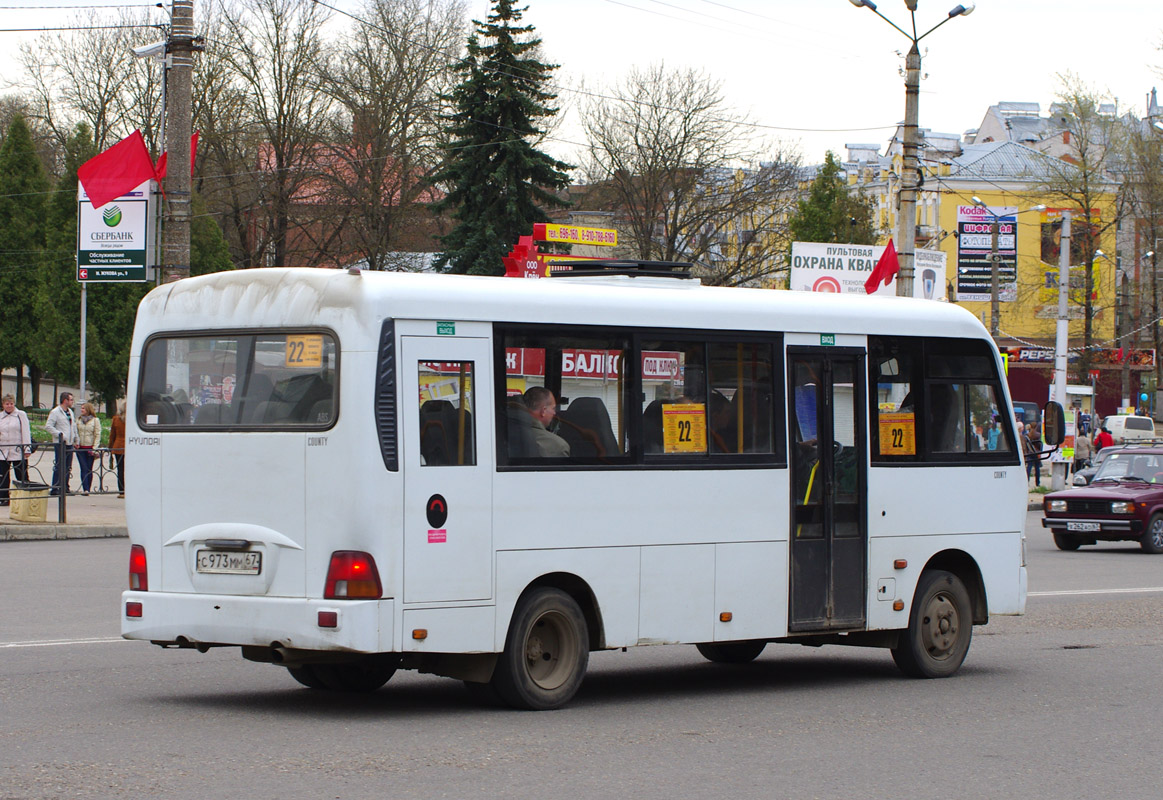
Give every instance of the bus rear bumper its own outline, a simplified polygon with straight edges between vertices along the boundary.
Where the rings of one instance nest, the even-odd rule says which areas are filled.
[[[372,653],[392,651],[393,647],[393,599],[341,601],[314,599],[127,591],[122,594],[122,634],[123,638],[186,646],[223,645],[274,647],[290,649]]]

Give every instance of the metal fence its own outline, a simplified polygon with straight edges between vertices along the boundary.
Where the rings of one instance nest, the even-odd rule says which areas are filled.
[[[91,494],[115,494],[119,492],[117,480],[116,465],[112,451],[108,448],[94,448],[89,451],[93,457]],[[53,476],[54,454],[55,446],[51,443],[39,442],[32,445],[33,452],[27,457],[28,471],[27,478],[29,482],[51,485]],[[70,494],[80,493],[82,489],[80,464],[76,456],[77,448],[66,448],[73,453],[72,464],[68,485]]]

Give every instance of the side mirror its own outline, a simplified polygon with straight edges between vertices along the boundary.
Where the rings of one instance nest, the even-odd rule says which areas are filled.
[[[1052,401],[1046,404],[1043,409],[1043,442],[1047,445],[1054,447],[1061,445],[1065,437],[1065,417],[1062,405],[1056,402]]]

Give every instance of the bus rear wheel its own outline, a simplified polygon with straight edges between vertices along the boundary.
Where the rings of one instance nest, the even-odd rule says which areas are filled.
[[[717,663],[739,664],[751,662],[761,654],[766,645],[765,641],[754,640],[748,641],[721,643],[700,643],[696,645],[698,652],[707,660]]]
[[[518,604],[509,629],[504,650],[499,658],[491,683],[503,701],[512,707],[531,710],[545,710],[559,707],[571,700],[581,685],[588,663],[588,634],[586,621],[578,604],[566,592],[551,588],[540,588],[527,593]]]
[[[911,610],[908,628],[902,632],[898,644],[891,652],[896,665],[908,676],[920,678],[938,678],[951,676],[959,669],[967,654],[972,639],[972,607],[967,588],[956,575],[941,569],[924,572],[917,586]]]

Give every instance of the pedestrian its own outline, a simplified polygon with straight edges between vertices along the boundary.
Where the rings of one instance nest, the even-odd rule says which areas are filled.
[[[1093,444],[1093,451],[1096,453],[1105,447],[1110,446],[1114,444],[1113,438],[1105,425],[1100,428],[1099,433],[1094,437]]]
[[[111,422],[110,428],[109,447],[115,464],[118,490],[118,498],[124,498],[124,450],[125,440],[124,401],[117,401],[116,412]]]
[[[13,395],[4,395],[0,400],[0,475],[0,506],[9,506],[11,482],[27,482],[27,455],[31,445],[31,431],[29,421],[25,412],[15,407],[15,399]]]
[[[76,421],[71,409],[74,403],[73,393],[61,392],[59,399],[59,403],[49,414],[45,427],[52,438],[54,445],[63,440],[64,445],[63,460],[58,453],[54,463],[51,495],[56,496],[62,487],[67,492],[72,463],[73,449],[79,442]]]
[[[989,451],[996,451],[998,448],[998,443],[1002,432],[999,418],[995,417],[990,422],[986,434],[986,449]]]
[[[1080,470],[1088,467],[1092,456],[1092,444],[1090,438],[1084,429],[1075,436],[1074,453],[1074,472],[1076,473]]]
[[[96,415],[93,405],[88,401],[82,404],[80,417],[77,422],[78,441],[77,450],[77,457],[80,468],[82,495],[89,495],[91,489],[94,457],[94,448],[100,447],[101,431],[102,427],[100,419]]]
[[[1031,423],[1026,428],[1023,444],[1027,468],[1027,480],[1033,474],[1036,487],[1040,486],[1040,457],[1043,444],[1036,425]]]

